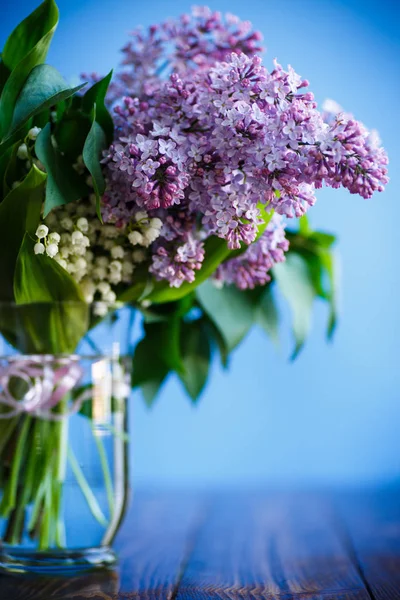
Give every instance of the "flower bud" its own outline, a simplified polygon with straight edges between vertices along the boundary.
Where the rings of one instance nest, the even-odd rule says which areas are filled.
[[[77,226],[80,231],[84,233],[87,233],[89,228],[88,220],[84,217],[80,217],[77,222]]]
[[[17,154],[17,156],[19,159],[24,160],[28,158],[28,152],[27,145],[24,143],[18,147]]]
[[[45,250],[45,246],[41,243],[40,242],[36,243],[34,247],[34,251],[35,255],[40,255],[44,254]]]
[[[46,249],[46,253],[50,258],[54,258],[58,253],[58,245],[54,243],[51,243],[47,245]]]
[[[82,232],[80,231],[75,231],[72,233],[71,240],[73,245],[77,245],[82,243],[84,236]]]
[[[47,226],[43,224],[41,225],[39,225],[36,231],[36,236],[40,239],[46,238],[48,234],[49,230]]]
[[[143,236],[140,232],[136,231],[131,231],[133,232],[129,233],[128,238],[131,244],[134,245],[139,244],[143,244],[144,238],[143,240]]]
[[[35,126],[29,130],[28,135],[29,139],[33,140],[37,140],[36,139],[41,130],[41,128]]]
[[[50,243],[59,244],[61,239],[60,234],[56,232],[52,232],[54,233],[50,233],[48,237],[48,240]]]

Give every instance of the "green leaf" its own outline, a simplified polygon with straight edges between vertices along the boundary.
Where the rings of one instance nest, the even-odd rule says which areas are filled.
[[[13,149],[14,148],[10,147],[2,154],[0,152],[0,193],[3,187],[3,193],[4,191],[4,180],[9,164],[12,155]],[[4,192],[3,194],[3,198],[5,196]]]
[[[79,287],[66,270],[61,267],[55,260],[45,255],[35,255],[34,250],[35,241],[28,233],[24,237],[18,257],[15,271],[14,286],[15,299],[18,304],[22,304],[40,302],[79,302],[83,300]]]
[[[145,326],[146,330],[152,329],[152,335],[157,337],[157,341],[153,352],[160,357],[168,368],[177,372],[178,373],[182,373],[184,369],[181,356],[180,341],[180,337],[181,319],[179,314],[174,314],[166,321],[149,324]]]
[[[142,307],[140,309],[146,323],[165,321],[172,319],[170,318],[178,319],[179,317],[183,317],[189,313],[193,306],[195,299],[195,294],[189,294],[189,295],[175,302],[160,304],[155,304],[146,309]]]
[[[219,290],[212,282],[208,281],[197,288],[197,298],[201,306],[219,330],[226,343],[229,352],[235,348],[242,340],[248,332],[253,323],[254,317],[254,305],[250,297],[245,294],[234,286],[225,286]]]
[[[102,220],[100,208],[100,197],[104,194],[106,187],[105,179],[104,178],[100,161],[102,155],[102,151],[107,148],[106,136],[102,128],[96,121],[96,107],[94,107],[92,125],[91,127],[83,148],[83,160],[92,177],[96,200],[97,213],[100,220]]]
[[[15,271],[14,284],[14,291],[16,303],[20,305],[21,316],[24,320],[25,345],[33,351],[40,353],[73,353],[80,341],[87,331],[89,326],[89,310],[83,299],[78,286],[72,278],[55,260],[43,255],[35,255],[34,250],[35,241],[26,233],[18,257]]]
[[[120,293],[117,298],[118,302],[128,303],[132,303],[136,302],[143,297],[148,288],[149,279],[148,266],[140,265],[135,269],[135,283],[127,289]]]
[[[57,24],[59,15],[57,6],[53,0],[46,0],[17,26],[8,38],[4,46],[2,53],[2,60],[11,72],[18,64],[36,45],[48,32],[52,28]]]
[[[264,330],[276,346],[279,346],[279,314],[274,299],[272,291],[272,287],[269,283],[265,288],[263,292],[257,307],[256,308],[256,321]]]
[[[151,404],[170,371],[175,371],[181,375],[184,369],[181,356],[180,341],[180,327],[181,323],[179,315],[173,314],[168,320],[149,323],[144,324],[145,337],[137,344],[134,354],[133,361],[133,368],[132,387],[140,387],[142,391],[147,403]]]
[[[307,215],[303,215],[303,216],[299,218],[298,223],[299,221],[299,230],[301,234],[306,235],[311,231]]]
[[[23,182],[11,191],[9,193],[0,205],[0,254],[1,276],[0,299],[4,301],[14,301],[13,284],[15,267],[19,251],[26,232],[34,235],[40,219],[40,215],[44,194],[46,175],[34,165]]]
[[[59,148],[62,153],[72,161],[76,162],[77,158],[82,155],[84,145],[92,124],[91,118],[76,110],[69,110],[64,113],[62,117],[58,119],[54,134]]]
[[[319,231],[314,231],[309,237],[310,240],[314,242],[319,246],[323,248],[329,249],[334,244],[336,240],[336,236],[335,235]]]
[[[18,96],[29,74],[34,67],[44,62],[54,33],[58,22],[58,10],[53,0],[46,0],[41,6],[18,26],[11,35],[3,51],[2,60],[11,73],[5,83],[0,100],[0,137],[4,135],[8,130],[11,122],[15,104]]]
[[[85,94],[82,99],[82,108],[87,114],[91,114],[94,106],[96,107],[96,122],[100,125],[106,136],[107,144],[108,146],[112,143],[114,136],[114,122],[105,104],[105,98],[112,76],[112,69],[108,75],[94,84]]]
[[[169,372],[163,372],[158,374],[158,376],[141,384],[140,388],[147,406],[151,407],[159,394],[161,390],[163,385],[166,381]]]
[[[293,329],[295,340],[295,347],[292,358],[295,358],[301,349],[310,330],[312,309],[316,293],[312,277],[307,262],[300,254],[294,253],[288,253],[284,262],[276,264],[273,269],[273,275],[281,291],[291,307],[293,318]]]
[[[71,89],[69,85],[55,68],[45,64],[34,67],[27,79],[18,97],[15,108],[11,124],[6,136],[2,141],[4,142],[8,139],[24,125],[29,119],[59,102],[68,98],[73,95],[79,90],[87,84],[82,84]]]
[[[140,387],[146,402],[150,406],[153,402],[170,371],[163,358],[155,349],[158,343],[156,330],[147,327],[146,335],[136,346],[133,358],[133,366],[132,387]]]
[[[305,250],[316,253],[322,248],[328,249],[336,242],[336,237],[331,234],[319,231],[313,231],[309,229],[305,232],[296,232],[289,230],[286,231],[286,236],[290,243],[290,248],[291,250],[300,252]]]
[[[303,225],[303,229],[298,232],[288,232],[287,236],[290,242],[289,254],[294,251],[302,256],[307,262],[314,286],[315,291],[317,295],[329,303],[330,309],[327,332],[328,340],[332,337],[336,325],[338,308],[337,305],[337,300],[339,284],[337,274],[337,268],[336,259],[332,251],[332,246],[336,240],[334,235],[324,232],[311,230],[309,225],[305,230]]]
[[[324,252],[321,256],[322,263],[328,278],[329,286],[329,290],[327,293],[327,299],[330,305],[330,309],[327,332],[328,339],[331,339],[336,328],[338,315],[338,298],[340,286],[339,274],[339,266],[337,257],[332,253],[328,252]]]
[[[81,176],[72,167],[67,160],[53,144],[50,123],[43,128],[36,139],[35,148],[36,155],[46,168],[48,179],[46,187],[46,196],[44,210],[44,216],[47,216],[50,211],[55,207],[76,201],[88,195],[89,189]]]
[[[210,341],[203,318],[198,320],[189,322],[184,322],[181,331],[181,350],[184,370],[179,376],[187,392],[193,401],[196,401],[202,392],[207,382],[209,371],[211,355]]]
[[[212,353],[217,350],[219,354],[222,366],[226,369],[229,367],[229,350],[225,339],[218,328],[212,320],[204,313],[202,318],[205,326],[207,330],[211,343],[211,347]]]
[[[326,292],[324,286],[324,268],[322,262],[322,255],[326,250],[317,247],[312,251],[305,249],[300,249],[297,253],[301,255],[308,265],[309,271],[311,275],[316,295],[318,295],[320,298],[327,299]]]
[[[32,121],[29,121],[30,124],[31,122],[33,127],[38,127],[39,129],[43,129],[47,124],[47,123],[52,121],[51,116],[51,112],[50,108],[46,108],[46,109],[40,112],[33,117]]]
[[[20,144],[18,143],[10,148],[10,154],[7,153],[8,159],[8,163],[5,167],[5,169],[2,180],[2,186],[3,198],[11,191],[13,183],[19,180],[18,174],[20,171],[20,167],[22,162],[17,156],[18,149]]]
[[[1,59],[0,62],[0,95],[11,72],[7,67]]]

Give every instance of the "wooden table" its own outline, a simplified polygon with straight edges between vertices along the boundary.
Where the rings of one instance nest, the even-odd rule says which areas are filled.
[[[400,490],[338,493],[246,493],[233,491],[224,494],[198,493],[138,493],[116,543],[121,559],[118,571],[113,573],[96,573],[73,579],[43,578],[30,580],[1,576],[0,581],[0,600],[108,599],[179,600],[259,600],[264,599],[293,600],[400,600]]]

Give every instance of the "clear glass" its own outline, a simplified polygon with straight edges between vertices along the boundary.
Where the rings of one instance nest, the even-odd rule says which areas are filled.
[[[130,393],[130,336],[132,332],[132,312],[118,310],[99,323],[96,308],[81,304],[60,303],[19,306],[0,304],[0,569],[15,572],[73,572],[114,565],[116,558],[110,546],[122,521],[127,504],[128,479],[127,399]]]

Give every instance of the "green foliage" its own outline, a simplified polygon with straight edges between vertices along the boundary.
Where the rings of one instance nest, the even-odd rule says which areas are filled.
[[[52,138],[50,122],[41,131],[38,136],[35,145],[36,155],[45,167],[48,175],[44,210],[44,216],[47,216],[50,211],[54,208],[61,205],[76,201],[89,194],[89,189],[84,180],[69,163],[54,144]]]
[[[272,286],[267,284],[263,290],[256,308],[256,313],[255,318],[257,323],[261,326],[276,346],[279,346],[279,313],[273,295]]]
[[[96,121],[101,127],[106,137],[106,143],[108,147],[112,143],[114,135],[114,123],[110,114],[105,105],[105,99],[108,88],[111,81],[113,70],[108,75],[94,84],[84,95],[82,101],[82,109],[86,114],[90,114],[94,106],[96,107],[96,112],[95,117]]]
[[[209,279],[199,284],[199,280],[185,287],[187,294],[176,301],[176,290],[172,290],[172,302],[168,291],[159,295],[161,287],[157,284],[145,284],[145,272],[137,277],[142,282],[129,290],[129,301],[137,302],[139,298],[156,298],[156,303],[149,308],[141,308],[145,321],[145,336],[138,346],[134,360],[134,384],[140,386],[148,404],[152,403],[169,374],[175,371],[192,400],[196,400],[205,386],[213,353],[218,353],[224,366],[228,365],[229,355],[244,338],[253,325],[259,324],[275,345],[279,345],[279,314],[275,299],[274,288],[280,289],[292,309],[295,346],[293,357],[297,356],[309,331],[314,300],[318,297],[330,303],[329,331],[331,332],[336,318],[336,286],[334,282],[334,259],[331,248],[335,238],[329,234],[313,231],[303,218],[299,231],[287,233],[291,244],[287,257],[287,261],[276,266],[272,272],[273,280],[263,287],[242,291],[232,286],[216,287]],[[169,362],[160,348],[165,349],[179,361],[178,349],[174,341],[174,352],[166,341],[176,340],[175,336],[165,335],[172,318],[176,327],[178,315],[181,341],[179,351],[183,369],[179,370]],[[212,274],[226,249],[222,250],[223,241],[212,238],[214,252]],[[193,304],[199,312],[194,320],[186,318]]]
[[[0,301],[18,302],[17,316],[12,305],[8,316],[4,304],[1,311],[0,330],[7,339],[22,351],[72,352],[89,327],[89,317],[78,286],[67,272],[46,255],[34,255],[34,234],[39,223],[43,204],[45,216],[56,206],[79,200],[90,192],[83,178],[71,166],[84,151],[98,193],[105,192],[99,162],[100,153],[105,146],[106,135],[110,137],[112,120],[103,102],[112,73],[96,84],[81,98],[75,94],[82,86],[71,88],[53,67],[43,64],[58,21],[58,9],[53,0],[47,0],[13,30],[4,47],[0,63],[0,231],[1,238],[0,253],[1,274]],[[36,141],[35,154],[47,170],[44,174],[35,165],[21,183],[15,184],[23,175],[24,164],[17,156],[17,151],[29,128],[35,125],[42,129]],[[57,115],[57,126],[52,128],[49,122],[51,108]],[[96,102],[98,106],[96,123],[92,123]]]
[[[212,354],[218,353],[220,358],[221,364],[224,369],[228,369],[229,363],[230,353],[225,340],[223,336],[218,328],[210,318],[205,314],[203,314],[203,320],[210,342]]]
[[[52,28],[56,26],[58,21],[58,8],[54,1],[50,1],[46,0],[33,12],[18,25],[7,39],[2,52],[2,62],[11,72],[18,64]]]
[[[25,82],[33,68],[45,61],[50,44],[58,22],[58,10],[54,0],[46,0],[35,11],[19,24],[9,37],[2,52],[2,81],[4,85],[0,99],[0,137],[4,138],[11,124],[15,104]]]
[[[72,164],[76,162],[79,156],[82,155],[84,145],[92,124],[92,119],[90,115],[86,115],[79,109],[68,108],[58,118],[54,131],[54,135],[58,146],[60,150],[64,155]]]
[[[43,202],[45,216],[55,207],[78,201],[91,191],[72,165],[81,157],[92,178],[100,218],[100,201],[106,186],[100,162],[103,150],[112,142],[115,126],[104,102],[113,72],[96,83],[82,96],[75,94],[82,86],[71,88],[53,67],[43,64],[58,21],[58,9],[53,0],[46,0],[14,30],[4,46],[0,62],[0,184],[0,225],[0,262],[2,269],[0,301],[16,301],[19,306],[17,318],[11,306],[9,316],[4,308],[0,315],[0,331],[14,346],[25,352],[71,353],[92,324],[77,284],[59,264],[45,255],[34,255],[34,234],[40,219]],[[332,247],[335,237],[327,233],[313,231],[304,216],[299,221],[299,230],[288,234],[290,246],[286,261],[273,268],[271,283],[254,290],[241,291],[231,285],[218,289],[210,280],[220,264],[245,252],[247,245],[231,251],[223,239],[211,237],[205,241],[205,259],[193,283],[185,282],[178,288],[170,288],[168,281],[157,282],[149,274],[146,262],[135,270],[135,281],[129,289],[120,288],[119,301],[136,304],[144,316],[144,336],[137,346],[133,358],[133,386],[141,388],[147,403],[151,404],[170,373],[176,373],[192,400],[196,400],[206,385],[212,357],[218,351],[223,365],[227,366],[230,354],[245,337],[253,325],[258,324],[276,345],[279,341],[279,315],[275,300],[275,290],[280,289],[292,309],[296,356],[302,347],[310,328],[314,299],[319,298],[329,303],[328,336],[332,335],[337,319],[337,269]],[[17,187],[12,187],[23,175],[24,163],[17,158],[17,150],[32,125],[42,128],[34,147],[37,157],[45,167],[46,174],[34,167]],[[264,221],[259,228],[258,237],[262,235],[273,213],[268,206],[258,204]],[[49,123],[51,110],[58,117]],[[32,142],[25,140],[32,152]]]
[[[316,296],[316,292],[309,267],[306,261],[301,255],[295,253],[291,253],[286,256],[286,261],[275,265],[273,270],[274,276],[281,291],[289,303],[293,314],[293,329],[295,340],[295,348],[293,354],[293,358],[297,355],[303,345],[310,328],[313,302]]]
[[[0,62],[0,95],[8,78],[11,72],[1,59]]]
[[[197,320],[190,319],[190,312],[196,297],[190,296],[178,302],[156,306],[144,311],[144,336],[137,346],[133,358],[133,387],[140,387],[147,404],[151,405],[164,382],[171,373],[176,373],[193,402],[199,397],[206,383],[211,359],[212,337],[207,317],[202,316]]]
[[[11,191],[13,182],[20,180],[20,169],[21,161],[18,159],[17,154],[19,143],[15,143],[13,147],[10,148],[10,153],[3,155],[7,157],[7,161],[5,165],[4,172],[2,180],[2,184],[3,198]]]
[[[106,137],[102,128],[96,120],[96,106],[94,106],[93,113],[93,119],[91,127],[83,148],[83,160],[85,165],[88,169],[92,177],[96,198],[97,215],[101,221],[100,200],[101,196],[105,193],[106,185],[102,171],[100,161],[102,155],[102,151],[107,147]]]
[[[254,306],[251,297],[233,286],[225,286],[219,289],[211,282],[207,281],[197,289],[197,297],[201,307],[216,326],[220,332],[226,344],[228,352],[232,351],[244,338],[253,324],[254,316]]]
[[[11,158],[13,149],[10,145],[3,153],[0,153],[0,199],[6,195],[7,191],[5,191],[4,180]]]
[[[331,339],[336,328],[338,315],[338,292],[340,288],[338,259],[334,253],[325,252],[320,254],[320,258],[325,271],[328,284],[328,289],[323,293],[330,306],[330,310],[327,331],[328,339]]]
[[[24,320],[25,348],[38,353],[72,353],[88,329],[88,308],[84,301],[77,285],[70,275],[55,261],[45,255],[34,255],[34,240],[26,233],[19,253],[15,270],[14,285],[14,291],[16,303],[23,306],[19,309]]]
[[[328,338],[331,339],[337,323],[338,308],[337,304],[338,290],[340,283],[338,279],[338,262],[332,247],[336,239],[333,235],[324,232],[316,231],[312,231],[310,227],[304,225],[304,221],[305,217],[303,217],[303,225],[298,232],[287,232],[287,236],[290,242],[290,251],[299,254],[307,263],[312,280],[316,296],[326,301],[329,305],[330,310],[327,331]]]
[[[181,329],[181,351],[184,370],[179,376],[183,384],[186,391],[192,400],[196,401],[202,392],[206,384],[208,378],[211,356],[211,343],[204,319],[198,319],[194,321],[183,322]]]
[[[40,302],[77,302],[84,301],[78,286],[69,274],[54,260],[45,255],[36,255],[34,252],[34,246],[35,242],[29,234],[25,234],[19,253],[15,270],[14,287],[15,299],[18,304],[22,304]]]
[[[182,372],[183,368],[180,351],[180,319],[175,315],[168,320],[159,321],[145,324],[144,327],[145,336],[138,344],[135,350],[133,360],[133,371],[132,386],[141,388],[144,397],[147,404],[151,405],[170,371]]]
[[[9,193],[0,205],[0,236],[1,240],[0,249],[1,278],[0,297],[2,301],[14,301],[13,285],[15,268],[19,251],[26,232],[32,235],[35,233],[40,217],[40,213],[44,196],[44,188],[46,175],[34,166],[23,182],[13,189]]]
[[[6,139],[10,138],[17,131],[31,118],[49,108],[70,97],[87,84],[84,84],[71,88],[57,70],[53,67],[44,63],[43,65],[38,65],[32,69],[19,95],[15,105],[12,121]]]

